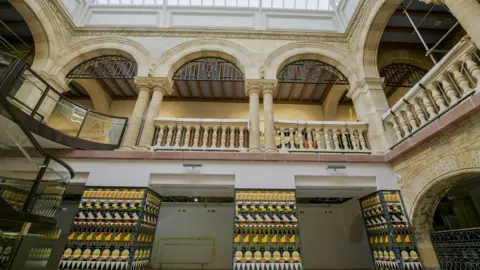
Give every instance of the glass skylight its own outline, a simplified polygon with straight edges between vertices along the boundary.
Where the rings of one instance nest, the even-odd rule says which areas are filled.
[[[107,4],[116,5],[161,5],[165,4],[169,6],[194,6],[217,7],[246,7],[259,8],[260,6],[264,8],[310,10],[335,10],[341,0],[94,0],[93,4],[99,4],[103,5]]]

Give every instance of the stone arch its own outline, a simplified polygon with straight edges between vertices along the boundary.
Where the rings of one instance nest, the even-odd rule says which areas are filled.
[[[58,28],[51,18],[46,12],[44,7],[42,7],[42,1],[11,0],[10,2],[22,16],[27,24],[33,36],[35,47],[35,56],[32,68],[35,70],[41,70],[45,68],[52,59],[55,51],[60,49],[63,44],[62,41],[62,31],[58,29]]]
[[[410,213],[411,221],[416,233],[417,240],[430,239],[430,230],[435,210],[439,202],[449,189],[459,184],[467,178],[477,175],[480,175],[480,167],[474,167],[470,168],[465,168],[454,170],[439,176],[429,181],[417,195],[414,200],[409,212]]]
[[[434,66],[433,62],[426,58],[424,54],[418,51],[400,50],[389,50],[384,52],[380,52],[377,63],[378,69],[381,70],[382,68],[394,63],[409,64],[423,69],[428,71]]]
[[[377,60],[379,46],[381,37],[386,26],[390,18],[402,1],[403,0],[377,0],[370,12],[371,16],[368,19],[364,28],[364,32],[360,34],[360,42],[358,42],[358,51],[363,51],[361,61],[365,77],[372,77],[376,78],[379,77],[379,72]]]
[[[314,60],[326,63],[336,68],[347,77],[347,78],[351,86],[356,80],[356,76],[354,72],[356,68],[353,62],[348,60],[348,53],[337,48],[331,45],[306,42],[296,42],[280,47],[269,55],[264,62],[260,73],[262,78],[269,79],[277,79],[277,73],[285,66],[296,61],[303,60]],[[345,62],[351,65],[351,66],[344,65]]]
[[[48,72],[54,75],[61,87],[65,88],[68,80],[66,78],[67,74],[78,65],[90,59],[104,55],[117,55],[125,57],[137,63],[138,67],[138,71],[137,76],[148,76],[149,58],[149,53],[144,47],[136,42],[123,38],[105,37],[107,38],[97,38],[77,43],[72,46],[58,57],[57,65]]]
[[[229,61],[236,65],[244,74],[246,78],[250,79],[254,78],[258,78],[258,70],[251,54],[247,49],[242,46],[230,41],[214,39],[199,39],[183,43],[169,50],[156,60],[150,70],[149,75],[157,77],[168,77],[171,81],[176,70],[177,70],[186,63],[192,60],[203,57],[219,57]]]

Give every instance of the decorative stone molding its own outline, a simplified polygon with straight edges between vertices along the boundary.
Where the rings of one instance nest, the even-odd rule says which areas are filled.
[[[136,76],[138,77],[134,77],[134,82],[137,87],[141,90],[146,90],[150,92],[159,91],[161,91],[163,95],[168,95],[172,93],[173,91],[172,86],[168,78],[145,77],[140,77]]]
[[[246,80],[245,81],[245,94],[248,95],[252,92],[255,91],[259,93],[257,94],[262,94],[266,92],[270,92],[274,95],[277,85],[277,80],[254,79],[248,79]]]
[[[99,27],[91,28],[75,26],[69,14],[59,1],[43,0],[55,13],[60,15],[60,19],[64,24],[72,36],[131,36],[154,37],[176,37],[199,38],[243,39],[285,40],[306,40],[318,42],[322,42],[343,43],[348,42],[352,35],[359,27],[359,19],[367,14],[370,5],[377,0],[366,0],[360,2],[344,34],[336,33],[321,33],[319,34],[310,32],[290,31],[281,32],[273,31],[229,31],[166,29],[157,29],[145,30],[145,29],[110,27],[105,28]]]

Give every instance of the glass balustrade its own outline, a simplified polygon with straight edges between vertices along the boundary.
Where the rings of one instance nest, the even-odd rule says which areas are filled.
[[[65,97],[45,81],[37,74],[28,67],[26,67],[19,78],[12,84],[14,85],[6,96],[8,102],[45,125],[69,136],[83,139],[91,142],[119,146],[124,132],[127,125],[127,118],[109,116],[93,111],[74,102]],[[0,75],[3,81],[10,75],[9,71],[16,66],[18,58],[0,52]]]

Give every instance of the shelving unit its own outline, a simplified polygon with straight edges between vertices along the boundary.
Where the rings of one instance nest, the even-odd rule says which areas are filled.
[[[400,193],[399,191],[379,191],[360,199],[361,206],[370,246],[372,251],[376,269],[423,269],[418,253],[412,229],[407,216]]]
[[[118,270],[147,270],[149,266],[157,219],[160,208],[160,196],[147,188],[114,188],[92,187],[84,191],[60,264],[58,269],[95,269]]]
[[[294,270],[302,269],[302,262],[300,254],[299,234],[295,194],[294,190],[236,190],[235,199],[235,208],[233,252],[233,270],[281,270],[285,269]]]

